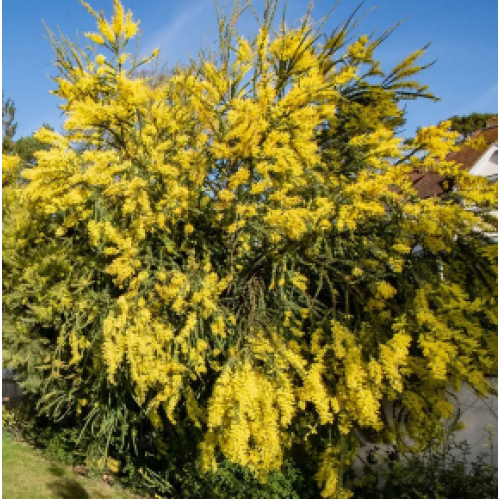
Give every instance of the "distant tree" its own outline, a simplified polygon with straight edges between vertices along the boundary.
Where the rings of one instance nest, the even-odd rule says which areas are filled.
[[[15,142],[14,149],[15,154],[17,154],[26,167],[33,167],[36,163],[35,152],[42,150],[46,150],[50,148],[46,145],[48,144],[43,143],[36,138],[34,133],[30,136],[22,137]],[[49,130],[53,131],[54,129],[48,125],[44,123],[43,127]]]
[[[462,144],[468,139],[471,134],[486,127],[487,120],[497,115],[493,113],[486,113],[482,114],[478,113],[473,113],[469,115],[460,116],[455,115],[444,121],[451,121],[450,131],[454,131],[460,134],[456,140],[456,144]],[[405,139],[404,143],[407,145],[411,144],[415,137],[410,137]],[[421,130],[421,127],[417,127],[416,134]]]
[[[460,143],[464,142],[472,133],[485,127],[488,119],[496,115],[493,113],[474,113],[464,116],[459,116],[455,115],[449,118],[451,122],[451,130],[457,132],[461,135],[456,142]]]
[[[15,113],[16,109],[13,101],[9,97],[6,101],[2,92],[2,154],[10,154],[14,152],[14,143],[13,138],[16,132],[17,124],[14,120],[15,120]]]
[[[35,152],[49,149],[48,145],[35,138],[35,134],[28,136],[22,137],[15,142],[13,138],[17,129],[17,124],[15,121],[15,116],[16,108],[13,100],[9,98],[6,99],[2,92],[2,153],[5,154],[15,155],[20,158],[18,171],[19,175],[25,168],[32,168],[36,163]],[[43,123],[43,127],[51,131],[55,130],[50,126]]]

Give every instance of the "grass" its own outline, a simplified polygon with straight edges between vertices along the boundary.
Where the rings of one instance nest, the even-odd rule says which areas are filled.
[[[2,498],[17,499],[86,499],[137,498],[127,491],[117,486],[112,486],[97,478],[84,478],[75,474],[71,468],[45,458],[41,452],[22,442],[15,441],[13,435],[3,430],[2,435],[2,456],[3,460],[2,473]]]

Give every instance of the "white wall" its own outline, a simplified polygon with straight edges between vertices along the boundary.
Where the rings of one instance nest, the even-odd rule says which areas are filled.
[[[470,447],[470,455],[466,456],[469,464],[476,460],[482,454],[487,453],[486,463],[498,466],[498,398],[494,394],[484,399],[477,396],[468,384],[463,384],[461,391],[449,400],[460,409],[460,421],[465,424],[465,429],[455,432],[454,439],[457,444],[465,440]],[[361,459],[366,460],[368,454],[375,445],[383,456],[392,447],[373,443],[366,443],[361,449],[354,464],[354,470],[358,476],[362,476],[363,463]],[[386,415],[391,419],[392,410],[390,402],[385,402]],[[488,379],[492,386],[498,389],[498,377],[489,377]]]
[[[472,460],[485,451],[490,452],[490,441],[493,445],[493,461],[494,465],[498,466],[498,396],[492,395],[485,399],[481,399],[473,392],[467,384],[464,384],[461,390],[457,395],[461,414],[461,419],[466,425],[465,429],[456,433],[457,441],[466,440],[471,447],[471,454],[470,459]],[[488,379],[492,385],[498,389],[498,377],[492,377]],[[490,432],[486,431],[489,427]]]

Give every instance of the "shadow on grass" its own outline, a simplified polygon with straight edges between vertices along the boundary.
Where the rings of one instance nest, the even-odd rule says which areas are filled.
[[[90,498],[90,497],[86,490],[75,480],[67,478],[64,478],[53,482],[48,485],[54,495],[53,498],[68,499],[86,499]]]
[[[48,472],[54,475],[54,476],[61,477],[65,475],[65,471],[63,468],[56,465],[52,465],[48,468]]]
[[[49,468],[49,472],[60,479],[52,482],[48,485],[53,494],[53,498],[68,499],[87,499],[91,497],[83,486],[76,480],[71,478],[65,477],[65,472],[63,468],[53,465]]]

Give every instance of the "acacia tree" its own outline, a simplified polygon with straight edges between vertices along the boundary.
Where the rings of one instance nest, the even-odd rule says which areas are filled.
[[[98,32],[85,35],[93,44],[82,48],[51,34],[59,71],[56,94],[64,100],[64,133],[41,129],[35,136],[51,148],[36,153],[37,165],[23,174],[29,183],[15,184],[16,159],[4,159],[4,180],[19,209],[8,208],[4,221],[4,315],[9,323],[3,336],[5,361],[23,377],[26,392],[35,396],[40,414],[90,433],[99,452],[117,459],[149,450],[160,455],[189,432],[204,470],[211,470],[223,456],[263,479],[297,448],[318,464],[317,479],[326,497],[348,495],[342,472],[354,458],[363,434],[396,442],[402,448],[424,445],[454,411],[446,393],[467,381],[481,397],[492,390],[484,376],[496,371],[496,314],[491,297],[475,293],[462,278],[440,279],[439,265],[454,264],[456,242],[470,246],[469,256],[489,278],[497,276],[494,258],[479,230],[492,230],[484,215],[497,203],[495,187],[443,160],[457,138],[447,123],[421,130],[408,145],[394,135],[404,117],[401,100],[433,96],[411,78],[422,69],[415,62],[425,51],[416,51],[385,76],[373,54],[388,33],[377,39],[363,36],[348,44],[349,24],[342,25],[320,44],[321,25],[315,25],[308,14],[296,28],[272,29],[277,2],[269,1],[255,37],[247,41],[235,31],[237,15],[220,19],[220,54],[201,57],[155,84],[136,76],[140,66],[158,55],[135,59],[126,51],[139,26],[116,0],[111,22],[83,3],[97,22]],[[455,177],[459,202],[417,198],[408,176],[415,168],[426,168]],[[383,400],[393,403],[395,418],[383,412]]]

